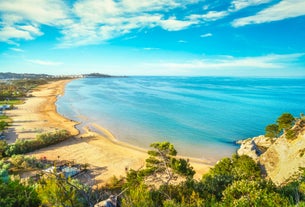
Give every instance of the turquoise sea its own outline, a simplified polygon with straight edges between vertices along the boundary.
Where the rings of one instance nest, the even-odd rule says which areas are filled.
[[[90,126],[95,123],[109,130],[119,140],[141,147],[148,148],[149,144],[156,141],[169,141],[174,144],[179,154],[208,160],[214,162],[223,157],[230,156],[238,148],[234,141],[263,134],[266,125],[274,122],[283,112],[288,112],[296,116],[305,111],[305,78],[242,78],[220,77],[128,77],[124,78],[84,78],[71,81],[66,87],[65,94],[58,99],[57,104],[58,112],[70,119],[82,122],[81,126]]]

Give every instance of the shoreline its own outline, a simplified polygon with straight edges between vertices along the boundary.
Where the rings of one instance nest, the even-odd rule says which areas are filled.
[[[61,80],[52,82],[47,84],[41,85],[36,88],[30,93],[30,97],[26,97],[23,104],[19,105],[15,105],[13,110],[6,111],[7,115],[12,118],[13,122],[11,126],[9,126],[6,135],[8,143],[12,143],[16,141],[16,139],[32,139],[36,137],[36,134],[41,133],[47,132],[54,131],[58,129],[64,129],[70,132],[73,137],[79,134],[79,131],[75,128],[78,123],[65,117],[60,115],[57,111],[55,104],[59,95],[63,95],[65,86],[72,80],[70,79],[68,80]]]
[[[83,115],[83,114],[77,117],[80,118],[79,123],[75,127],[79,130],[80,134],[85,133],[86,130],[88,130],[96,133],[102,136],[103,136],[107,135],[107,139],[108,139],[115,144],[122,146],[123,146],[146,153],[150,148],[149,145],[154,142],[152,142],[145,146],[138,145],[137,143],[132,143],[118,139],[111,131],[100,124],[93,122],[89,121],[88,122],[89,118]],[[196,163],[200,163],[212,166],[217,163],[220,159],[210,159],[202,157],[192,156],[184,154],[180,154],[182,153],[177,149],[175,149],[179,151],[177,157],[179,158],[186,159],[192,162]],[[234,143],[236,142],[232,142],[232,144]]]
[[[64,95],[65,87],[71,80],[64,80],[56,81],[40,86],[31,93],[34,96],[25,99],[25,103],[10,111],[8,114],[13,120],[13,124],[9,128],[9,143],[13,143],[16,139],[35,138],[37,133],[46,132],[58,129],[65,129],[71,133],[74,137],[63,142],[29,153],[37,158],[46,157],[50,160],[73,160],[79,163],[88,164],[95,171],[94,179],[99,183],[104,183],[108,181],[114,176],[120,177],[126,175],[126,169],[139,169],[145,165],[145,160],[147,157],[147,149],[141,148],[118,140],[106,129],[94,123],[90,125],[84,125],[80,130],[76,126],[82,124],[69,119],[58,113],[56,103],[58,97]],[[182,158],[189,159],[196,172],[195,178],[200,179],[204,173],[208,172],[212,165],[197,158],[178,156]],[[90,129],[90,126],[102,132],[103,133],[96,132]],[[32,130],[34,126],[38,130]]]
[[[102,132],[103,133],[95,132],[101,136],[103,136],[102,134],[106,134],[105,138],[109,139],[109,141],[116,145],[117,145],[135,150],[141,152],[147,153],[148,149],[134,145],[118,140],[110,131],[103,127],[95,123],[90,124],[95,128]],[[200,164],[211,165],[209,161],[194,157],[189,157],[181,155],[177,155],[176,158],[188,159],[190,162]]]

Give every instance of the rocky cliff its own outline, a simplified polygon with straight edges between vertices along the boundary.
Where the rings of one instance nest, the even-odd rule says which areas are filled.
[[[289,139],[285,132],[278,138],[270,138],[263,135],[238,142],[241,146],[237,152],[240,155],[245,154],[253,158],[257,162],[259,163],[268,178],[270,178],[276,185],[280,185],[285,183],[289,181],[289,179],[296,175],[301,167],[305,167],[305,120],[303,117],[302,119],[298,119],[294,125],[290,130],[294,135],[293,137],[289,136]]]

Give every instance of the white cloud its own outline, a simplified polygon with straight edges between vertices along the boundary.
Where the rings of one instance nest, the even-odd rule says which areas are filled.
[[[208,10],[209,9],[209,5],[205,5],[201,8],[204,10]]]
[[[251,6],[255,6],[266,3],[273,1],[271,0],[233,0],[231,4],[231,6],[230,10],[233,11],[237,11],[245,8]]]
[[[225,11],[211,11],[207,13],[208,14],[202,15],[202,16],[204,20],[209,21],[214,21],[222,18],[228,15],[229,14]]]
[[[62,42],[61,47],[68,47],[100,43],[107,40],[130,33],[132,30],[147,27],[155,27],[160,24],[162,16],[160,15],[154,15],[142,14],[144,15],[133,16],[128,18],[124,18],[120,16],[118,17],[109,18],[107,22],[103,23],[97,23],[101,20],[80,22],[72,24],[68,27],[64,28],[62,32],[64,35]]]
[[[58,62],[50,61],[35,59],[28,59],[27,61],[34,64],[45,66],[58,66],[63,64],[64,63]]]
[[[298,53],[296,54],[292,54],[280,55],[272,54],[264,56],[254,57],[243,57],[239,58],[230,56],[204,58],[181,63],[179,62],[168,62],[156,63],[160,67],[165,68],[188,69],[214,69],[216,70],[229,68],[227,69],[248,68],[246,69],[252,68],[271,69],[278,68],[282,68],[290,64],[301,57],[305,56],[305,53]]]
[[[175,17],[171,17],[171,18],[164,20],[159,21],[160,26],[166,30],[171,31],[177,31],[185,29],[191,25],[196,23],[193,21],[186,21],[176,20]]]
[[[38,36],[40,36],[43,34],[39,29],[37,26],[29,25],[17,26],[19,25],[4,25],[1,31],[0,32],[0,41],[7,41],[11,39],[18,39],[31,40]]]
[[[34,39],[38,36],[44,35],[39,29],[39,25],[43,24],[55,26],[63,25],[67,16],[66,8],[62,1],[58,0],[48,0],[44,1],[30,0],[25,1],[23,0],[11,0],[9,1],[0,1],[0,19],[2,20],[1,24],[3,28],[0,32],[0,41],[2,41],[10,43],[14,43],[13,39],[19,39],[30,40]]]
[[[35,37],[31,36],[30,32],[22,30],[20,30],[14,27],[10,26],[4,26],[0,32],[0,41],[4,41],[5,42],[9,40],[14,38],[15,39],[20,39],[31,40]]]
[[[14,23],[21,21],[19,20],[38,22],[36,23],[52,25],[56,24],[60,24],[59,21],[67,18],[67,8],[64,3],[60,0],[46,0],[42,1],[36,0],[12,0],[8,1],[0,1],[0,6],[1,16],[7,16],[7,15],[11,16],[15,16],[15,20]]]
[[[176,31],[185,29],[195,23],[195,22],[188,20],[180,20],[173,16],[166,18],[160,13],[182,5],[182,3],[177,3],[177,0],[145,0],[141,1],[127,0],[118,1],[108,0],[83,0],[74,4],[73,9],[74,14],[77,16],[73,23],[68,26],[63,28],[62,32],[64,35],[61,41],[60,47],[68,47],[85,45],[90,44],[97,44],[124,35],[131,33],[132,31],[139,30],[146,28],[160,27],[168,31]]]
[[[178,1],[172,0],[143,0],[139,1],[131,0],[123,0],[121,6],[131,12],[136,12],[140,11],[145,12],[150,11],[167,10],[181,6],[183,3],[184,2],[179,3]],[[188,2],[191,3],[193,2]]]
[[[12,0],[8,1],[0,1],[0,23],[2,27],[0,34],[0,40],[12,44],[19,40],[32,40],[44,34],[40,29],[42,25],[46,25],[57,28],[62,35],[59,39],[60,41],[58,47],[71,47],[92,44],[99,44],[114,38],[131,33],[132,31],[139,30],[146,28],[160,27],[165,30],[170,31],[177,31],[186,29],[195,24],[201,23],[200,21],[191,19],[183,16],[178,19],[172,10],[176,8],[185,8],[190,4],[198,3],[198,0],[190,0],[186,2],[182,0],[143,0],[139,1],[129,0],[78,0],[69,4],[65,1],[57,0],[46,0],[42,1],[36,0]],[[213,12],[213,11],[199,17],[209,21],[213,21],[222,16],[223,12]],[[171,13],[170,17],[166,16]]]
[[[265,9],[253,16],[246,17],[237,19],[232,22],[233,27],[238,27],[247,25],[252,24],[258,24],[275,21],[301,16],[305,15],[305,1],[303,0],[283,0],[277,4]]]
[[[81,20],[81,22],[86,22],[84,23],[91,22],[96,24],[99,23],[107,23],[109,19],[109,18],[113,17],[118,16],[121,11],[120,10],[115,2],[111,0],[98,0],[100,1],[95,0],[91,0],[89,1],[79,1],[74,4],[73,8],[74,14],[76,14]]]
[[[210,37],[214,35],[211,33],[208,33],[200,35],[200,37],[205,38],[206,37]]]
[[[99,44],[111,39],[119,37],[144,28],[150,28],[159,27],[168,31],[178,31],[186,29],[194,25],[215,21],[223,18],[236,11],[246,7],[270,2],[272,0],[233,0],[230,8],[226,11],[202,11],[206,14],[192,14],[188,16],[183,16],[176,14],[174,9],[178,8],[185,9],[188,5],[200,2],[200,0],[143,0],[139,1],[131,0],[77,0],[73,2],[58,0],[14,0],[6,1],[0,0],[0,23],[1,27],[0,36],[0,41],[15,44],[20,40],[32,40],[44,34],[42,30],[44,24],[57,29],[63,35],[59,39],[58,47],[71,47],[92,44]],[[305,14],[305,2],[302,0],[284,0],[279,3],[258,13],[254,16],[237,19],[231,24],[235,27],[272,21],[303,15]],[[208,37],[213,34],[208,33],[200,37]]]
[[[22,49],[18,48],[10,48],[10,50],[17,52],[26,52]]]
[[[29,25],[25,25],[23,26],[17,26],[17,28],[21,29],[21,30],[29,32],[31,35],[32,36],[41,36],[43,33],[39,30],[38,26]]]
[[[209,11],[208,13],[202,15],[194,14],[191,15],[187,18],[195,22],[196,21],[215,21],[223,18],[227,16],[228,14],[229,16],[229,12],[225,11]]]
[[[159,50],[159,48],[155,48],[148,47],[144,48],[143,49],[148,51],[153,50]]]

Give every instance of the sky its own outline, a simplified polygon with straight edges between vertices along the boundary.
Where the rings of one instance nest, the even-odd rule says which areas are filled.
[[[41,73],[57,75],[75,75],[95,72],[113,75],[157,75],[188,76],[222,76],[305,77],[305,0],[299,0],[0,0],[0,72],[31,73]]]

